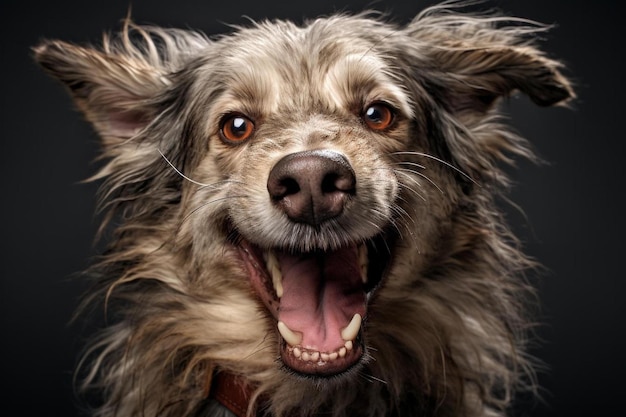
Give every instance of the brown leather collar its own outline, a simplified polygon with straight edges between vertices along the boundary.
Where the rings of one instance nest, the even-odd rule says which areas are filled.
[[[209,397],[214,399],[233,413],[238,417],[246,417],[248,408],[254,389],[243,377],[222,371],[219,371],[213,375],[210,385],[209,392]]]

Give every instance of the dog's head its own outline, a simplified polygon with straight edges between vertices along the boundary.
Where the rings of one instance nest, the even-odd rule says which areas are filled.
[[[531,155],[524,141],[507,131],[497,120],[497,100],[519,90],[541,106],[561,104],[574,95],[567,80],[559,72],[560,65],[539,52],[528,37],[537,29],[516,23],[506,26],[496,17],[457,16],[435,7],[402,28],[368,15],[327,17],[300,26],[287,22],[263,22],[214,40],[193,32],[125,24],[122,34],[96,48],[46,41],[34,50],[41,65],[68,86],[77,104],[102,137],[107,164],[100,170],[108,206],[122,217],[105,264],[118,274],[105,280],[109,296],[121,291],[131,302],[133,319],[119,326],[129,332],[110,336],[111,346],[131,346],[126,369],[145,374],[145,385],[159,380],[156,361],[183,363],[181,351],[188,355],[181,376],[203,361],[248,375],[278,393],[288,381],[270,369],[284,368],[297,376],[338,380],[367,365],[367,374],[388,381],[390,391],[400,396],[407,381],[419,386],[445,387],[457,403],[471,392],[488,402],[496,384],[507,383],[515,348],[508,335],[518,323],[512,275],[526,260],[513,248],[493,206],[493,188],[505,182],[498,165],[509,154]],[[467,380],[486,389],[451,389]],[[110,371],[107,381],[130,388]],[[146,293],[137,282],[159,282]],[[331,393],[308,404],[328,404]],[[415,386],[408,388],[413,399],[421,396]],[[436,397],[438,388],[425,395]]]

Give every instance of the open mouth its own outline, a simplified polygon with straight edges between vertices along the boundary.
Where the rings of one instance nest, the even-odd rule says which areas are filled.
[[[282,363],[295,372],[307,376],[332,376],[345,372],[359,363],[364,356],[363,324],[367,317],[367,308],[370,297],[381,281],[391,259],[388,239],[381,235],[366,242],[355,243],[335,250],[299,253],[275,249],[262,249],[238,236],[237,245],[255,290],[275,319],[280,342],[280,352]]]

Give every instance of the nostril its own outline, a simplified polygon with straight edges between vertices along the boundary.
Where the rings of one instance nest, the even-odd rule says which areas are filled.
[[[323,177],[321,185],[321,192],[324,194],[336,192],[354,193],[355,189],[355,179],[352,171],[349,170],[342,171],[330,172]]]
[[[277,200],[282,199],[290,195],[296,194],[301,191],[300,185],[296,179],[292,177],[286,176],[274,180],[275,184],[271,185],[268,184],[268,188],[270,195],[272,199]]]
[[[284,194],[287,195],[295,194],[299,192],[301,190],[300,185],[296,179],[294,178],[286,177],[288,178],[284,178],[281,182],[281,185],[284,189]]]
[[[334,192],[338,190],[337,184],[336,183],[338,178],[339,178],[338,174],[334,173],[330,173],[330,174],[325,175],[322,180],[321,187],[321,192],[324,194]]]

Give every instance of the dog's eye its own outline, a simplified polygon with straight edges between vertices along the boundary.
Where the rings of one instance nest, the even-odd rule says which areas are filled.
[[[371,129],[380,131],[389,127],[394,122],[394,112],[389,106],[383,103],[373,103],[366,108],[362,115],[362,118],[367,126]]]
[[[220,124],[220,132],[223,139],[229,142],[241,142],[247,140],[251,136],[254,131],[254,123],[248,118],[240,114],[231,114],[226,116],[225,116]]]

